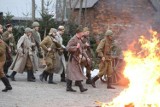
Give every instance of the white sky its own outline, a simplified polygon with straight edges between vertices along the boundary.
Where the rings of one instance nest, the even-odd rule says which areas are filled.
[[[32,4],[32,0],[0,0],[0,12],[3,12],[3,15],[6,15],[7,12],[12,12],[10,13],[16,17],[26,17],[22,14],[25,13],[23,14],[28,14],[29,12],[29,16],[27,17],[31,17],[31,12],[32,6],[31,2]],[[36,11],[36,18],[38,17],[39,19],[40,15],[39,12],[41,12],[41,0],[35,0],[37,8]],[[55,11],[55,4],[56,0],[50,0],[48,1],[53,1],[51,5],[49,6],[49,10],[52,11],[56,12]],[[49,0],[44,0],[45,2]]]

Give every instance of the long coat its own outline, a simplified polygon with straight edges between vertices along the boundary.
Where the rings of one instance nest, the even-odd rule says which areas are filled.
[[[46,36],[40,44],[40,45],[44,51],[45,53],[45,57],[46,65],[47,65],[45,69],[47,71],[50,73],[55,73],[55,70],[54,70],[57,65],[57,63],[56,56],[55,56],[57,52],[57,49],[61,47],[61,45],[55,40],[56,39],[51,36]],[[51,51],[48,51],[48,48],[51,48]]]
[[[32,43],[30,38],[25,34],[19,39],[19,40],[17,44],[17,54],[15,58],[15,59],[10,67],[10,70],[17,71],[15,72],[23,73],[25,69],[26,65],[27,59],[30,58],[32,64],[33,70],[34,71],[38,70],[38,62],[37,60],[35,51],[32,51],[32,46],[34,46],[34,44]]]
[[[58,73],[62,73],[64,69],[65,72],[66,70],[66,62],[63,52],[60,56],[57,52],[56,56],[57,62],[59,58],[59,62],[57,63],[56,70],[60,72]],[[55,38],[60,44],[62,48],[66,48],[65,47],[63,44],[63,39],[59,33],[57,31],[57,33],[55,37]]]
[[[3,71],[3,67],[5,63],[6,58],[5,54],[6,48],[5,44],[0,38],[0,78],[4,77],[5,76]]]
[[[86,57],[88,57],[84,50],[83,51],[83,46],[82,48],[83,44],[82,42],[75,34],[75,36],[71,38],[71,39],[68,43],[66,47],[66,48],[68,51],[70,53],[68,62],[67,66],[66,75],[67,73],[67,78],[70,80],[76,80],[74,81],[78,80],[78,81],[86,79],[86,78],[83,73],[81,66],[79,62],[78,56],[77,52],[79,51],[80,53]],[[81,45],[80,49],[77,49],[77,43],[80,43],[80,47]]]

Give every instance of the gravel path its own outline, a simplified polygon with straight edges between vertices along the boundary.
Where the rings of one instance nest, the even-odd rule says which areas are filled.
[[[36,82],[27,82],[26,77],[27,77],[26,73],[22,74],[17,74],[15,77],[17,81],[13,82],[11,80],[11,84],[13,88],[13,90],[9,92],[5,93],[4,93],[0,91],[0,107],[95,107],[98,105],[94,102],[96,101],[107,102],[111,101],[114,97],[118,96],[120,92],[125,88],[121,86],[114,86],[117,88],[114,90],[110,90],[106,88],[106,84],[102,83],[100,80],[96,82],[97,88],[94,88],[90,85],[86,85],[84,81],[83,85],[84,83],[84,87],[88,88],[88,91],[87,91],[83,93],[80,92],[78,87],[74,86],[72,87],[78,91],[75,93],[70,92],[66,92],[65,88],[66,84],[67,83],[61,82],[60,81],[60,75],[56,74],[54,76],[54,81],[58,83],[59,84],[53,85],[54,84],[49,84],[46,82],[41,82],[39,79],[39,74],[41,73],[40,71],[35,74],[35,75],[37,79]],[[3,89],[4,87],[1,81],[0,83],[0,89]]]

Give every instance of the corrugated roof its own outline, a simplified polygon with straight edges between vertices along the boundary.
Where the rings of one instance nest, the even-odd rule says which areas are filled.
[[[94,6],[99,0],[83,0],[82,7],[83,8],[90,8]],[[71,4],[71,8],[74,8],[74,6],[77,0],[72,0]],[[80,7],[80,0],[78,0],[78,2],[76,6],[75,5],[75,9],[79,9]]]

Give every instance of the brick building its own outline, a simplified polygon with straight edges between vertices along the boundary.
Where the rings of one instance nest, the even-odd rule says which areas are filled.
[[[82,25],[90,27],[95,35],[99,34],[104,33],[106,29],[111,29],[113,30],[118,34],[124,30],[128,28],[133,26],[137,26],[142,28],[151,25],[155,22],[155,17],[160,6],[155,2],[158,0],[83,0],[82,6],[82,10],[81,23]],[[71,3],[70,7],[75,9],[74,10],[72,17],[72,22],[73,20],[77,23],[78,19],[80,5],[79,1],[75,6],[75,2],[78,0],[72,0],[72,5]]]

